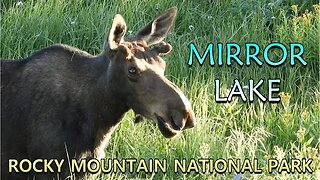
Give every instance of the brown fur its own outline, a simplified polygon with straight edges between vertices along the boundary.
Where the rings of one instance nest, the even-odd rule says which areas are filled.
[[[111,135],[123,116],[131,108],[139,117],[143,116],[154,120],[158,125],[160,130],[165,137],[171,137],[181,130],[195,126],[195,118],[189,102],[180,90],[174,84],[164,77],[165,63],[159,55],[171,51],[171,46],[165,43],[160,43],[171,28],[176,15],[176,9],[172,8],[146,26],[134,37],[124,38],[126,26],[124,20],[120,15],[116,15],[102,54],[94,56],[78,49],[65,45],[55,45],[41,50],[26,59],[18,60],[1,60],[1,175],[1,179],[23,179],[36,177],[36,179],[51,179],[58,174],[8,173],[8,159],[13,158],[19,160],[26,158],[32,160],[39,159],[65,159],[63,170],[58,176],[64,178],[69,175],[66,150],[70,158],[103,158],[105,148]],[[153,43],[159,48],[149,48]],[[161,23],[162,26],[154,26],[153,23]],[[83,174],[77,174],[80,178]]]

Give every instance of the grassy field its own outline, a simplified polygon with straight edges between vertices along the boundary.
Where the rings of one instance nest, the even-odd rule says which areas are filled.
[[[165,40],[173,45],[173,52],[166,56],[167,67],[166,76],[178,85],[191,101],[198,121],[197,126],[171,139],[165,139],[154,125],[148,121],[137,124],[133,123],[133,112],[128,113],[113,136],[105,154],[109,158],[166,159],[172,163],[174,159],[223,158],[257,159],[263,168],[269,158],[283,159],[288,158],[313,158],[312,168],[315,172],[306,174],[268,173],[256,174],[244,173],[242,179],[320,179],[320,113],[319,38],[320,4],[316,1],[293,1],[267,0],[255,1],[231,0],[221,1],[203,0],[179,1],[131,0],[117,1],[63,0],[47,1],[43,0],[13,1],[1,0],[1,38],[0,57],[7,59],[24,58],[39,49],[55,43],[69,44],[94,54],[99,54],[106,34],[111,26],[113,16],[118,12],[126,18],[129,35],[133,33],[167,8],[174,6],[178,7],[178,15],[174,30]],[[308,63],[305,67],[298,63],[294,67],[288,64],[275,68],[264,64],[261,68],[255,64],[241,67],[237,64],[210,67],[208,60],[202,67],[197,63],[190,67],[188,66],[189,50],[188,45],[191,41],[198,46],[199,52],[203,53],[208,43],[220,43],[235,42],[244,47],[247,42],[258,43],[262,49],[271,42],[280,42],[288,46],[290,42],[298,42],[303,44],[305,49],[304,58]],[[240,80],[241,84],[246,85],[249,79],[260,80],[266,80],[280,78],[281,103],[275,104],[263,103],[256,100],[252,103],[244,103],[239,99],[229,103],[215,103],[215,79],[219,79],[222,85],[222,91],[225,95],[231,89],[234,79]],[[103,179],[142,178],[153,179],[229,179],[235,177],[236,173],[217,174],[206,173],[202,174],[194,173],[185,174],[174,173],[170,165],[167,173],[102,174],[94,178]],[[268,85],[265,83],[261,89],[266,94]],[[273,51],[272,57],[279,58],[279,52]],[[240,56],[241,60],[245,57],[243,51]]]

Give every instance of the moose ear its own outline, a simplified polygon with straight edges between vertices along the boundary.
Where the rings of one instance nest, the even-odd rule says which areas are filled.
[[[160,42],[165,38],[172,28],[175,21],[177,12],[177,9],[178,8],[174,7],[169,9],[165,12],[152,21],[150,22],[144,27],[136,34],[137,38],[146,41],[148,45],[150,45],[155,44]]]
[[[126,24],[124,19],[121,15],[117,14],[116,14],[113,20],[112,26],[109,32],[108,38],[109,39],[105,41],[104,47],[105,49],[108,48],[112,50],[113,50],[117,49],[122,41],[126,31]]]

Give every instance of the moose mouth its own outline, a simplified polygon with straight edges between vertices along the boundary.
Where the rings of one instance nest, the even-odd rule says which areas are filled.
[[[171,121],[171,125],[162,118],[164,117],[159,116],[156,114],[155,114],[157,121],[158,126],[160,131],[166,138],[170,138],[176,135],[179,131],[174,129],[176,127],[172,127],[170,126],[175,126],[175,125],[172,118],[170,119]]]

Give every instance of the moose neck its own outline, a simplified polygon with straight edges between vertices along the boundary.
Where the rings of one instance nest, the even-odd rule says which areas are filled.
[[[101,55],[96,57],[96,61],[95,66],[100,69],[100,71],[95,79],[96,80],[93,86],[88,99],[89,104],[90,108],[89,117],[92,123],[92,133],[94,140],[93,146],[95,154],[97,154],[97,149],[102,152],[107,144],[110,137],[115,128],[120,121],[124,115],[129,109],[124,100],[114,89],[112,85],[108,84],[106,75],[108,70],[107,69],[110,61],[108,57],[104,54]],[[101,68],[101,67],[105,68],[102,71]]]

